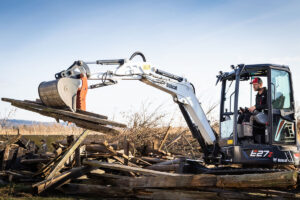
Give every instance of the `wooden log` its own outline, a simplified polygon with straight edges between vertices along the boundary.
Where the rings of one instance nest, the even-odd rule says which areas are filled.
[[[132,178],[128,180],[128,181],[123,182],[123,184],[127,184],[124,182],[127,182],[128,186],[128,187],[135,188],[189,188],[208,187],[212,187],[216,185],[217,180],[216,175],[201,174],[199,175],[190,175],[170,176],[166,176],[144,177]],[[122,184],[121,180],[120,182],[120,186]]]
[[[152,165],[152,166],[159,165],[167,165],[178,164],[182,161],[181,160],[180,158],[172,160],[167,160],[159,163],[157,164]],[[150,168],[152,167],[147,167]]]
[[[167,160],[159,158],[147,157],[141,157],[141,159],[147,162],[154,164],[164,162]]]
[[[179,170],[180,166],[180,164],[172,164],[170,165],[154,165],[146,167],[146,169],[156,170],[157,171],[161,171],[168,172],[173,171],[177,172]]]
[[[88,130],[85,130],[77,139],[66,152],[62,157],[62,159],[56,164],[54,168],[51,172],[47,177],[47,179],[49,179],[55,176],[62,169],[64,165],[67,161],[72,155],[76,149],[87,136],[89,132]]]
[[[85,156],[88,158],[109,158],[113,156],[113,154],[109,153],[87,153]]]
[[[187,199],[208,200],[224,200],[222,199],[231,200],[241,200],[248,199],[246,200],[253,199],[259,199],[253,197],[249,195],[240,194],[237,192],[217,193],[219,192],[201,190],[196,191],[183,189],[156,189],[149,188],[145,189],[140,189],[135,192],[135,197],[138,198],[145,199],[143,198],[150,199],[156,199],[167,200],[172,199],[176,200]]]
[[[66,194],[73,195],[77,195],[90,197],[105,198],[115,198],[119,199],[123,198],[144,199],[172,199],[177,200],[184,199],[215,200],[228,199],[226,200],[248,199],[246,200],[253,199],[260,199],[254,197],[260,197],[258,196],[241,194],[237,192],[227,191],[222,192],[208,191],[197,191],[182,189],[154,189],[150,188],[140,189],[122,188],[118,187],[111,187],[99,185],[79,184],[69,183],[61,187],[60,190]]]
[[[98,174],[96,179],[103,181],[107,184],[114,186],[123,187],[127,187],[136,189],[139,188],[178,188],[176,189],[183,188],[190,188],[211,187],[215,187],[217,180],[217,176],[208,174],[192,175],[169,176],[161,176],[139,177],[129,177],[110,174]]]
[[[32,185],[33,189],[35,194],[40,194],[48,190],[54,189],[54,188],[62,186],[62,185],[67,183],[72,179],[74,179],[80,177],[84,175],[93,169],[94,168],[88,167],[77,167],[79,168],[74,168],[65,172],[61,174],[50,178]]]
[[[255,174],[233,175],[228,175],[218,176],[217,179],[217,187],[242,188],[285,188],[289,187],[294,186],[297,184],[297,179],[298,173],[295,171],[288,171],[286,172],[265,173],[263,174]]]
[[[177,200],[184,199],[214,200],[248,200],[253,199],[257,200],[264,199],[298,199],[299,195],[295,194],[282,195],[277,193],[273,194],[267,191],[266,192],[256,191],[248,191],[221,189],[211,189],[201,188],[197,190],[192,190],[184,188],[180,189],[173,189],[162,188],[164,189],[147,188],[133,189],[124,187],[124,188],[117,187],[113,186],[114,187],[99,185],[79,184],[69,183],[71,184],[66,184],[59,189],[66,194],[102,198],[118,198],[149,199],[173,199]]]
[[[104,162],[101,162],[93,160],[92,161],[88,160],[84,160],[83,163],[83,164],[88,165],[94,167],[104,168],[109,169],[117,170],[121,171],[138,173],[147,175],[158,176],[180,176],[180,174],[171,173],[161,172],[153,170],[146,169],[135,167],[126,166],[117,164],[113,164]]]
[[[61,191],[66,194],[73,195],[81,195],[91,197],[95,197],[99,198],[100,197],[119,198],[130,197],[134,197],[134,193],[131,189],[127,188],[112,187],[99,185],[80,184],[76,184],[72,183],[73,184],[66,184],[59,189]]]

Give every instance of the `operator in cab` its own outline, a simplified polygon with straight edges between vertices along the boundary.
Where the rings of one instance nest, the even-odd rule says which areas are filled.
[[[266,114],[268,105],[267,102],[267,91],[266,87],[263,87],[263,81],[258,77],[257,77],[253,79],[251,83],[253,86],[253,90],[256,91],[257,91],[256,98],[256,104],[248,109],[252,114],[256,109],[259,113],[260,112],[264,111]],[[254,119],[253,124],[253,130],[254,142],[260,144],[265,144],[265,125],[258,124]]]
[[[253,86],[253,90],[256,91],[257,91],[256,100],[256,104],[248,109],[251,113],[252,113],[256,110],[260,112],[267,109],[267,91],[266,87],[263,87],[263,83],[261,79],[262,78],[257,77],[253,79],[251,83]]]
[[[267,106],[268,108],[267,99],[267,88],[263,86],[263,82],[260,77],[255,77],[250,84],[254,85],[253,86],[253,90],[257,92],[256,97],[256,101],[255,105],[247,109],[240,108],[240,114],[238,120],[238,124],[249,127],[249,126],[253,128],[243,129],[243,136],[247,136],[252,138],[254,143],[259,144],[264,144],[265,142],[265,126],[264,124],[260,124],[253,120],[253,116],[255,115],[255,111],[260,112],[265,111],[263,112],[267,114]],[[241,132],[240,128],[238,132]]]

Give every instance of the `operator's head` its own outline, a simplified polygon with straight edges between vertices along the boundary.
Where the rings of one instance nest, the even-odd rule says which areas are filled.
[[[259,91],[261,87],[262,88],[263,87],[263,83],[261,79],[262,78],[257,77],[253,79],[251,83],[252,85],[253,83],[253,90],[255,91]]]

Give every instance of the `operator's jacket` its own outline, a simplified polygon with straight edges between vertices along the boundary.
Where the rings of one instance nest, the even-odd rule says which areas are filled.
[[[267,109],[267,90],[265,86],[263,89],[263,92],[261,94],[257,93],[256,98],[256,105],[255,103],[256,110],[260,112]]]

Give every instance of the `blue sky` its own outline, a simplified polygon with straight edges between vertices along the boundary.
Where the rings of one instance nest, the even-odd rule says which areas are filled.
[[[219,100],[219,87],[215,87],[215,75],[221,70],[230,70],[229,66],[233,64],[246,63],[275,63],[289,65],[293,73],[295,94],[298,101],[300,100],[300,34],[300,1],[228,1],[224,0],[210,1],[193,1],[189,0],[181,1],[107,1],[42,1],[0,0],[0,56],[1,62],[0,97],[7,97],[19,99],[34,99],[38,98],[37,88],[40,82],[54,79],[54,74],[68,67],[75,60],[80,59],[90,61],[99,59],[122,58],[127,57],[136,50],[143,51],[148,60],[166,71],[185,76],[195,85],[198,96],[204,107],[213,101]],[[119,112],[138,109],[143,101],[151,101],[153,106],[163,104],[166,112],[173,112],[177,109],[169,95],[141,83],[126,81],[118,85],[89,91],[87,98],[88,110],[107,115],[120,121]],[[29,112],[18,109],[14,117],[20,119],[29,119],[47,121],[54,120]],[[2,117],[11,108],[8,103],[0,102],[0,113]],[[94,72],[102,69],[93,67]]]

